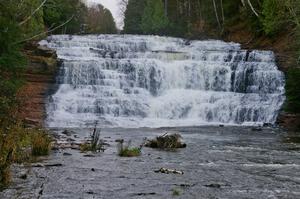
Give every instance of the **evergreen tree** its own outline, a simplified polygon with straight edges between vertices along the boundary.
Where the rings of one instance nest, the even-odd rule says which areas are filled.
[[[23,39],[24,35],[22,31],[22,28],[19,24],[19,20],[24,18],[17,18],[16,13],[21,13],[16,2],[11,1],[5,2],[2,0],[0,2],[0,41],[1,45],[0,46],[0,129],[3,125],[4,121],[10,120],[10,116],[13,111],[13,108],[16,104],[16,95],[17,91],[21,85],[20,75],[24,68],[25,60],[21,52],[21,46],[19,42]]]
[[[143,33],[142,28],[141,29],[142,18],[144,11],[146,3],[146,0],[129,0],[127,6],[125,13],[124,26],[124,33],[131,34],[139,34]]]
[[[24,0],[22,10],[20,13],[20,21],[24,21],[24,19],[27,19],[31,15],[30,20],[28,20],[21,25],[22,30],[24,37],[28,38],[40,33],[42,33],[44,30],[45,25],[44,27],[43,13],[43,9],[38,9],[37,12],[36,9],[42,4],[42,0]],[[36,12],[33,14],[34,11],[36,11]]]
[[[261,20],[263,27],[264,32],[268,35],[273,35],[277,33],[278,31],[282,30],[284,22],[285,22],[286,12],[284,4],[285,3],[280,0],[265,0],[263,1],[262,10],[262,15]]]
[[[113,17],[111,13],[108,9],[105,9],[104,11],[104,15],[103,20],[105,23],[105,29],[104,33],[109,34],[113,34],[117,33],[116,23],[115,22]]]
[[[142,18],[141,27],[144,34],[160,34],[164,33],[168,25],[168,20],[165,14],[163,2],[160,0],[147,0],[146,5]]]
[[[47,1],[44,7],[44,20],[47,27],[52,28],[60,25],[63,24],[69,20],[71,21],[53,33],[62,34],[60,33],[67,34],[72,34],[79,33],[81,25],[84,23],[84,17],[87,10],[86,6],[79,0],[47,0]]]

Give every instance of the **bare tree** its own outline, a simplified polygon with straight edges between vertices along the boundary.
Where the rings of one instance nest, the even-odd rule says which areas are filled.
[[[164,4],[165,16],[166,18],[168,15],[168,0],[164,0]]]
[[[30,20],[44,5],[47,1],[48,0],[44,0],[31,14],[31,15],[26,18],[25,17],[25,21],[24,19],[23,21],[19,23],[20,26],[24,24]]]
[[[221,8],[222,17],[223,27],[224,27],[225,20],[224,11],[223,4],[223,0],[220,0]]]
[[[29,41],[33,39],[41,36],[45,34],[50,33],[64,26],[70,22],[74,17],[76,15],[72,15],[68,20],[61,24],[53,28],[43,32],[37,34],[29,38],[25,39],[21,41],[16,42],[13,44],[22,43]]]
[[[255,9],[254,8],[250,0],[247,0],[248,4],[250,7],[253,13],[258,17],[259,16]]]
[[[120,4],[119,8],[119,12],[118,14],[121,19],[122,19],[126,18],[125,17],[125,13],[127,8],[128,2],[130,0],[118,0],[119,2],[119,6]],[[123,22],[124,24],[123,19],[122,21],[120,24],[117,24],[121,27],[124,25]]]
[[[214,11],[216,16],[216,19],[218,23],[219,28],[221,29],[221,25],[217,10],[217,6],[216,5],[215,0],[213,0]]]
[[[127,7],[127,5],[129,0],[119,0],[119,6],[120,4],[119,9],[119,16],[123,18],[124,16],[125,18],[125,14]]]

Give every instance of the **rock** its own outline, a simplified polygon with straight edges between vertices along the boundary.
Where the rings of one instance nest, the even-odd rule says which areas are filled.
[[[59,151],[59,149],[60,149],[58,145],[53,145],[51,149],[51,150],[55,151]]]
[[[30,166],[35,167],[57,167],[64,166],[60,163],[54,163],[46,164],[36,163],[38,164],[33,164]]]
[[[83,157],[95,157],[95,155],[90,154],[87,154],[83,155]]]
[[[182,175],[185,173],[182,171],[174,169],[161,168],[158,170],[153,171],[156,173],[174,174],[178,174]]]
[[[290,131],[299,131],[300,129],[300,114],[292,114],[283,112],[281,113],[280,113],[277,119],[276,124],[277,124],[289,130]]]
[[[71,138],[67,138],[66,142],[67,141],[70,142],[74,142],[77,141]]]
[[[72,154],[68,153],[64,152],[66,153],[63,153],[63,156],[72,156]]]
[[[92,167],[91,171],[95,172],[95,169],[93,168]]]
[[[273,127],[273,124],[269,123],[263,123],[263,127]]]
[[[124,139],[116,139],[115,142],[120,143],[124,143]]]
[[[94,192],[92,191],[88,191],[85,193],[90,194],[94,194]]]
[[[48,167],[60,167],[64,165],[60,163],[53,163],[51,164],[46,164],[43,166]]]
[[[72,136],[70,135],[75,134],[74,132],[67,130],[65,130],[61,133],[68,136]]]
[[[27,179],[28,175],[27,177],[27,173],[24,173],[20,175],[20,178],[24,180]]]
[[[174,184],[183,188],[187,188],[195,186],[197,184],[178,184],[180,185],[176,184]]]
[[[151,192],[147,193],[137,193],[133,195],[142,196],[153,195],[157,194],[154,192]]]
[[[260,127],[254,127],[250,130],[255,131],[261,131],[264,130]]]
[[[26,125],[26,127],[33,128],[39,126],[40,122],[39,120],[30,118],[26,118],[25,117],[24,122]]]
[[[71,144],[71,149],[76,150],[80,150],[80,144],[74,143]]]
[[[37,164],[33,164],[30,166],[35,167],[44,167],[44,165],[40,163],[35,163]]]
[[[222,124],[220,124],[219,127],[224,127],[224,125]]]
[[[39,47],[38,45],[35,51],[36,54],[40,56],[47,57],[54,57],[55,59],[56,55],[56,51],[45,46],[43,46],[39,45]]]
[[[216,188],[221,188],[221,185],[220,184],[212,183],[214,184],[210,184],[204,185],[205,187]]]

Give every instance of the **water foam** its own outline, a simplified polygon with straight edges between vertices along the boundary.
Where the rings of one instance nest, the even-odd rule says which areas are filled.
[[[81,36],[57,35],[49,37],[40,43],[56,50],[59,58],[62,62],[57,80],[60,89],[50,97],[47,107],[47,123],[49,127],[80,127],[92,125],[97,120],[102,126],[129,127],[150,127],[196,125],[219,124],[231,124],[236,125],[264,123],[274,123],[278,113],[285,99],[284,94],[284,74],[277,69],[274,53],[270,51],[252,51],[242,50],[239,44],[213,40],[203,41],[188,41],[177,38],[150,36],[118,35],[99,35]]]

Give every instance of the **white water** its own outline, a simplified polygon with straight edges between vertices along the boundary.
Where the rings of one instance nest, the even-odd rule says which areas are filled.
[[[56,50],[58,55],[62,62],[57,80],[59,88],[55,94],[50,97],[47,109],[47,123],[49,127],[76,127],[91,126],[96,120],[103,126],[130,127],[150,127],[218,124],[222,123],[227,124],[247,125],[261,123],[275,123],[278,112],[284,101],[284,74],[277,69],[273,52],[267,51],[251,51],[241,50],[240,45],[235,43],[227,43],[220,41],[187,41],[176,38],[152,36],[112,35],[86,36],[75,36],[61,35],[59,36],[52,36],[40,43]]]

